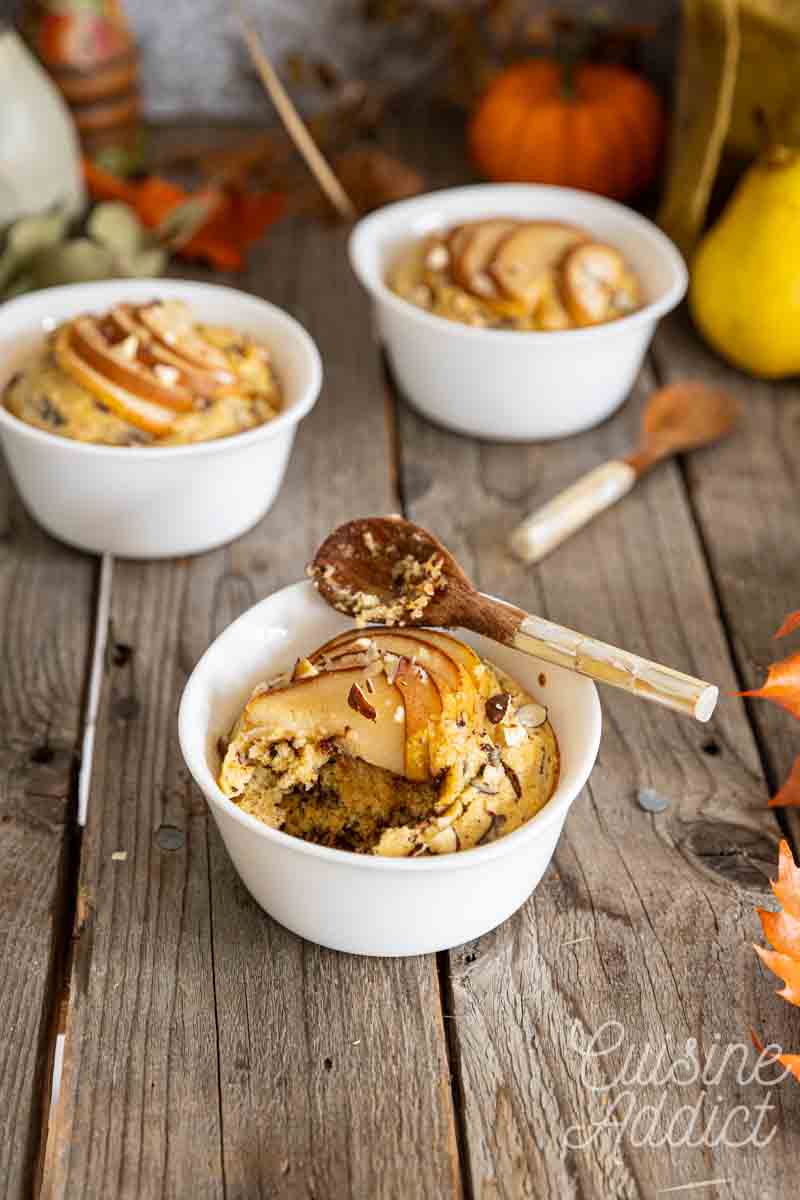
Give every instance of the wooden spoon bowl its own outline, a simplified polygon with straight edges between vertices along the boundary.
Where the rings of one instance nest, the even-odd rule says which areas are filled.
[[[688,714],[702,721],[708,720],[717,702],[717,687],[560,626],[478,592],[449,550],[431,533],[401,517],[371,518],[354,520],[337,528],[321,545],[307,571],[324,599],[335,609],[364,623],[462,627],[534,656]]]

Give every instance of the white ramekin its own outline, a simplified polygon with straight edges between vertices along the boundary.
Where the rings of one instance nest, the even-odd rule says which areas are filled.
[[[623,205],[587,192],[543,185],[489,184],[439,191],[385,207],[357,223],[350,240],[350,259],[356,275],[373,298],[378,334],[385,345],[395,377],[408,400],[429,419],[459,432],[501,442],[556,438],[591,427],[610,415],[629,393],[659,318],[680,303],[687,286],[687,269],[676,247],[654,224]],[[434,231],[470,219],[492,216],[543,218],[581,225],[596,237],[619,248],[639,276],[647,303],[634,314],[602,326],[555,332],[527,332],[478,329],[434,316],[396,296],[384,282],[387,268],[404,245]]]
[[[348,953],[393,956],[427,953],[462,944],[497,926],[525,902],[546,870],[571,805],[588,778],[598,753],[601,725],[600,705],[593,682],[472,635],[459,635],[514,676],[547,706],[562,754],[560,783],[548,804],[523,828],[485,847],[429,859],[385,859],[319,847],[269,828],[237,807],[217,788],[218,738],[227,735],[255,683],[292,666],[296,659],[351,624],[324,604],[310,583],[304,582],[280,590],[246,612],[216,639],[190,675],[180,704],[179,735],[184,760],[206,798],[237,872],[256,901],[283,926],[315,943]],[[544,687],[537,679],[544,670]]]
[[[14,417],[0,403],[0,438],[7,464],[26,506],[37,521],[55,537],[84,550],[135,558],[157,558],[199,553],[233,540],[259,521],[271,505],[281,485],[298,423],[316,403],[322,376],[320,358],[313,340],[293,318],[265,301],[230,288],[194,282],[156,279],[107,281],[48,289],[6,303],[0,310],[0,392],[49,330],[59,323],[83,312],[102,313],[114,304],[175,296],[187,300],[200,321],[227,325],[250,333],[270,347],[283,390],[284,409],[274,421],[230,438],[177,447],[111,447],[81,443],[34,428]]]

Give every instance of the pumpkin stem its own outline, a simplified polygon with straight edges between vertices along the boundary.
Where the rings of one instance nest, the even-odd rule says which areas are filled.
[[[576,72],[581,63],[590,57],[597,40],[598,28],[598,20],[569,18],[556,15],[552,18],[553,44],[553,56],[561,69],[560,89],[562,98],[568,102],[576,100]]]

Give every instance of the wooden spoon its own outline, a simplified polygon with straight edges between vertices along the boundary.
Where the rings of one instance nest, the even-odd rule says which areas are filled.
[[[718,696],[717,687],[560,626],[479,592],[447,549],[428,531],[399,517],[356,519],[337,528],[321,545],[307,571],[325,600],[342,613],[373,624],[417,625],[466,628],[541,659],[669,707],[704,722],[712,715]]]
[[[538,562],[563,541],[629,492],[637,480],[654,465],[667,457],[712,443],[732,431],[738,416],[738,405],[727,393],[697,381],[682,381],[653,392],[643,413],[641,437],[638,449],[623,459],[611,461],[591,471],[530,516],[515,529],[509,541],[512,552],[525,563]]]

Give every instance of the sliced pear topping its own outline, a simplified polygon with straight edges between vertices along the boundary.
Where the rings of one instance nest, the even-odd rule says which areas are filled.
[[[585,326],[604,322],[615,316],[615,295],[623,288],[627,275],[624,259],[620,253],[612,247],[601,243],[591,242],[572,248],[564,259],[562,269],[562,282],[566,307],[577,325]]]
[[[550,270],[536,311],[537,324],[545,331],[556,331],[571,328],[573,323],[569,313],[564,305],[558,284],[556,272]]]
[[[461,251],[453,264],[453,277],[458,284],[480,298],[492,298],[497,296],[498,290],[495,281],[488,272],[495,252],[502,238],[518,228],[520,222],[509,219],[498,218],[478,222],[469,229],[469,235],[463,238]]]
[[[91,317],[80,317],[72,322],[70,339],[72,348],[92,369],[115,385],[125,389],[137,397],[180,411],[192,411],[193,399],[190,392],[175,382],[170,386],[161,381],[152,369],[138,360],[140,344],[135,334],[128,334],[122,342],[116,345],[109,343],[104,337],[96,320]]]
[[[358,643],[366,641],[379,652],[382,667],[392,683],[401,655],[418,664],[430,673],[438,689],[446,715],[472,717],[476,709],[476,692],[471,676],[462,664],[441,648],[418,636],[415,630],[399,632],[377,628],[370,631],[370,637],[366,639],[360,630],[352,630],[340,635],[315,653],[315,662],[319,656],[327,656],[334,662],[344,664],[344,658],[351,655]]]
[[[555,222],[533,221],[525,224],[500,240],[489,268],[490,273],[502,292],[513,299],[522,301],[532,310],[540,301],[547,287],[548,273],[557,265],[568,250],[577,244],[587,240],[587,235],[580,228]]]
[[[371,680],[373,691],[367,691],[365,671],[360,668],[325,671],[296,680],[286,686],[256,694],[248,703],[242,719],[245,728],[266,728],[272,738],[338,739],[346,752],[398,775],[405,774],[406,756],[406,730],[404,698],[400,690],[380,675]],[[355,686],[375,716],[365,716],[349,702]],[[394,720],[399,707],[402,720]]]
[[[405,713],[405,775],[409,780],[423,781],[431,777],[431,757],[430,744],[432,728],[441,720],[442,704],[437,688],[426,671],[405,657],[401,657],[395,684],[402,694]]]
[[[95,370],[70,345],[70,326],[63,326],[55,336],[54,351],[57,364],[62,370],[124,420],[137,428],[157,436],[168,433],[173,426],[174,412],[148,400],[143,399],[113,382],[103,374]]]
[[[219,349],[203,338],[194,325],[188,306],[181,300],[166,300],[161,302],[143,306],[135,310],[137,317],[157,340],[165,345],[175,354],[190,364],[211,372],[222,382],[234,381],[226,357]]]
[[[173,352],[156,338],[137,318],[134,309],[128,305],[119,305],[112,309],[108,318],[121,335],[136,335],[140,342],[140,355],[142,347],[146,347],[147,357],[155,364],[163,364],[168,370],[179,372],[179,380],[186,386],[201,394],[211,394],[220,386],[220,380],[213,374],[194,366]]]

